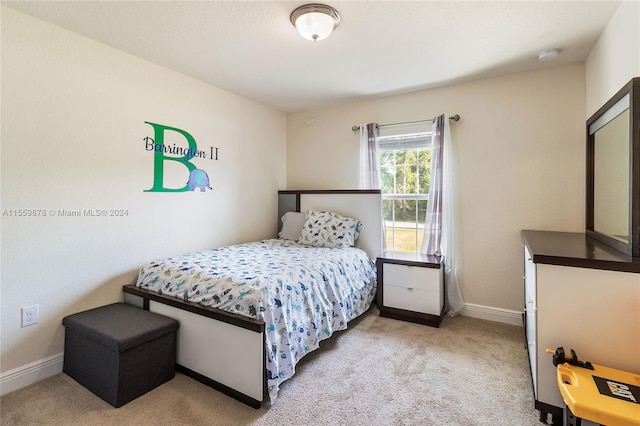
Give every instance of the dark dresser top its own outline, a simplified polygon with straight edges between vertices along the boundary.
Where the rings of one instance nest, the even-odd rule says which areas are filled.
[[[377,260],[387,263],[400,264],[410,266],[419,266],[433,268],[440,268],[442,264],[442,257],[433,255],[425,255],[417,253],[411,253],[391,251],[385,251],[382,255],[378,256]]]
[[[529,249],[533,257],[534,263],[587,268],[625,272],[640,273],[640,258],[634,258],[605,245],[598,241],[587,237],[585,233],[577,233],[546,231],[522,230],[522,238],[524,243]]]

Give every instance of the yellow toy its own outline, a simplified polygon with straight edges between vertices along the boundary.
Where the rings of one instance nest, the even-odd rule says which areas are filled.
[[[563,348],[559,347],[555,351],[548,349],[546,351],[553,354],[553,362],[557,369],[557,379],[560,392],[566,405],[565,418],[565,426],[580,426],[582,419],[596,422],[602,425],[621,426],[640,426],[640,375],[602,366],[579,360],[573,348],[570,359],[566,357]]]

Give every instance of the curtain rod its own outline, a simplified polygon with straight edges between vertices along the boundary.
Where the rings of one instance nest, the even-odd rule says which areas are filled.
[[[433,119],[429,119],[427,120],[421,120],[406,122],[392,123],[379,125],[379,127],[393,126],[398,125],[411,124],[425,122],[431,122],[435,120]],[[456,122],[460,120],[460,118],[461,118],[459,114],[456,114],[450,117],[449,116],[449,120],[452,120]],[[360,126],[356,125],[352,126],[352,132],[356,132],[360,130]]]

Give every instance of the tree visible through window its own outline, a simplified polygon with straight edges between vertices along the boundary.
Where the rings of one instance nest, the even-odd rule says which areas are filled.
[[[431,138],[430,126],[423,123],[419,125],[392,126],[380,129],[379,143],[380,147],[381,177],[383,213],[386,235],[386,248],[391,251],[418,252],[422,244],[423,234],[428,198],[430,180]]]

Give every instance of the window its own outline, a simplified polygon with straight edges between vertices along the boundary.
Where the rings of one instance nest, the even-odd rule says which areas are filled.
[[[381,126],[379,130],[380,162],[382,194],[383,216],[385,222],[386,248],[391,251],[412,252],[419,252],[422,244],[427,205],[430,180],[431,140],[431,130],[430,121],[416,124],[385,126]]]

